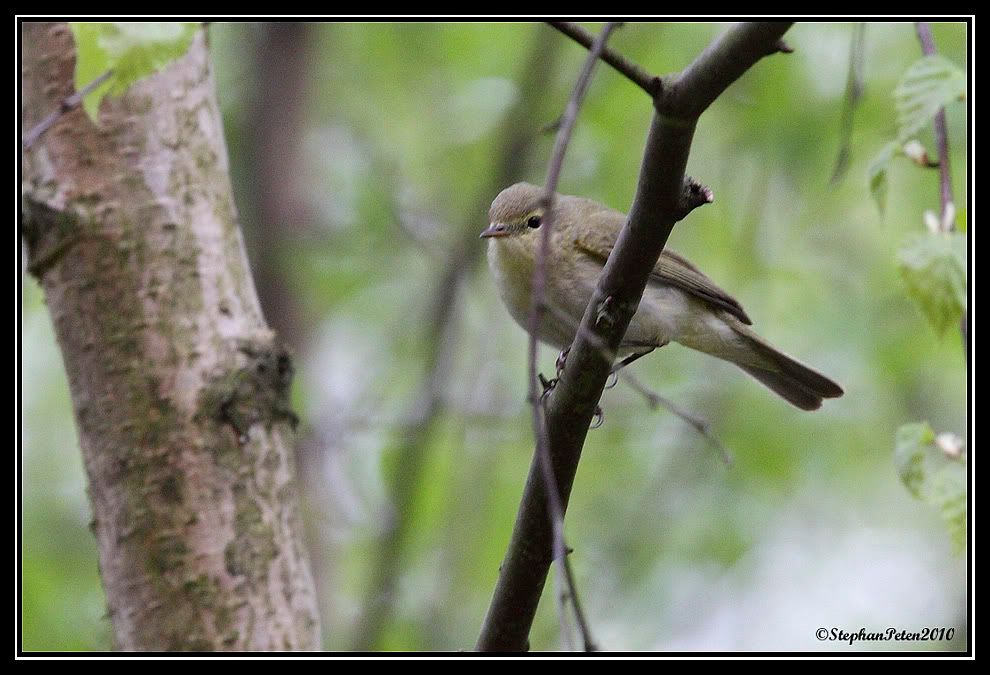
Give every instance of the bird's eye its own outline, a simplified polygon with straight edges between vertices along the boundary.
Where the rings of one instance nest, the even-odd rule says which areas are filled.
[[[530,217],[527,221],[527,226],[533,229],[539,228],[542,222],[540,216],[535,215]]]

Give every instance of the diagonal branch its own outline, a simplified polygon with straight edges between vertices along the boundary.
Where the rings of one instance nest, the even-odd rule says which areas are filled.
[[[706,420],[696,416],[678,405],[668,398],[650,389],[631,373],[623,371],[623,377],[631,387],[645,398],[648,406],[654,410],[658,407],[663,407],[689,425],[699,434],[707,440],[717,452],[722,463],[728,467],[732,465],[732,457],[728,450],[711,429],[711,424]]]
[[[600,58],[643,90],[652,98],[657,96],[661,91],[663,83],[661,78],[649,73],[636,64],[617,52],[605,46],[601,51]],[[586,48],[591,49],[596,37],[577,24],[569,22],[548,22],[551,26],[572,39]]]
[[[735,25],[718,38],[654,99],[655,113],[646,145],[636,195],[626,223],[600,277],[568,357],[567,366],[547,402],[546,429],[549,451],[562,504],[566,508],[587,432],[612,366],[589,335],[594,335],[609,348],[616,351],[641,298],[651,272],[676,221],[685,215],[681,198],[688,155],[698,117],[730,85],[761,58],[781,50],[781,38],[791,23],[747,23]],[[518,651],[527,648],[528,635],[552,558],[553,527],[548,508],[541,462],[538,455],[531,466],[515,527],[477,649],[497,651]]]

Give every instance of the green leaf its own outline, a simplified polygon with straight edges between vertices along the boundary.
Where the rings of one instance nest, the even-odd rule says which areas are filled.
[[[111,68],[111,61],[109,55],[99,44],[100,27],[104,24],[92,23],[69,23],[76,45],[75,90],[79,91]],[[83,108],[92,121],[96,121],[99,105],[111,85],[108,80],[88,94],[82,101]]]
[[[935,433],[927,422],[905,424],[897,430],[894,459],[900,479],[912,496],[931,505],[937,510],[944,521],[956,554],[965,548],[967,509],[966,454],[962,454],[958,457],[950,457],[937,445]]]
[[[934,447],[935,433],[927,422],[902,425],[897,431],[895,447],[895,464],[901,481],[912,495],[918,499],[926,499],[922,491],[925,484],[925,473],[923,465],[925,457],[925,448],[929,446]]]
[[[941,335],[949,325],[958,323],[966,309],[967,301],[966,236],[959,233],[926,233],[913,235],[898,252],[898,264],[907,292],[918,304],[937,332]]]
[[[966,95],[966,77],[964,72],[951,61],[941,56],[935,55],[921,58],[909,67],[894,91],[895,104],[898,120],[898,139],[900,143],[906,142],[928,123],[941,108],[953,101],[964,99]]]
[[[868,169],[870,191],[882,216],[885,211],[885,206],[888,187],[887,171],[891,162],[901,148],[896,142],[889,142],[883,146],[879,153],[875,156]]]
[[[69,24],[76,41],[77,55],[75,78],[76,91],[80,90],[108,70],[112,71],[111,78],[84,98],[83,105],[90,118],[96,121],[99,106],[105,95],[121,95],[136,81],[156,72],[172,61],[186,53],[200,24],[195,22],[105,23],[73,23]]]

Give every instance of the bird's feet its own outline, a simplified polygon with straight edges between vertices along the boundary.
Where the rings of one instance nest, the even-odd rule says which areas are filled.
[[[566,364],[567,357],[571,348],[568,346],[563,349],[559,354],[557,358],[555,363],[556,373],[556,379],[559,379],[562,374]]]
[[[559,378],[555,378],[547,380],[543,374],[539,372],[538,378],[543,389],[540,398],[541,401],[546,399],[559,382]],[[596,405],[591,424],[589,428],[594,429],[601,427],[604,422],[604,414],[600,406]]]
[[[540,400],[545,400],[556,386],[559,380],[557,377],[547,380],[543,374],[539,372],[538,378],[543,389],[542,393],[540,395]]]
[[[589,429],[596,429],[602,426],[604,422],[604,414],[600,406],[596,405],[592,420]]]

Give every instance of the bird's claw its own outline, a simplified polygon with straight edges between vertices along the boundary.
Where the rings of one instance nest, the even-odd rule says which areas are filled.
[[[567,357],[571,348],[568,346],[561,351],[558,356],[555,363],[556,373],[556,379],[560,378],[562,374],[566,364]]]
[[[604,414],[600,406],[596,405],[595,410],[593,416],[592,422],[589,428],[594,429],[600,428],[604,422]]]
[[[538,373],[538,378],[543,389],[540,398],[542,400],[547,398],[552,390],[555,388],[560,378],[555,378],[547,380],[542,373]]]

